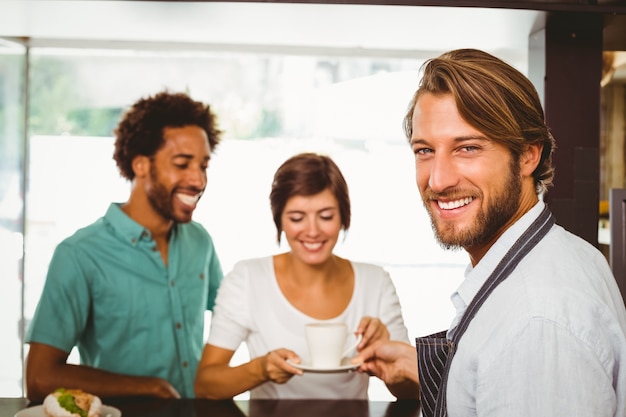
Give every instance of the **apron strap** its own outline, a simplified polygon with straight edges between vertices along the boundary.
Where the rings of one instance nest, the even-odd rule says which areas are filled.
[[[483,285],[470,303],[456,328],[451,330],[451,340],[447,340],[444,332],[440,332],[430,336],[416,339],[422,410],[424,417],[447,417],[446,391],[449,369],[459,342],[477,312],[494,289],[509,276],[519,263],[549,231],[555,223],[555,219],[546,205],[538,217],[510,248]]]
[[[473,318],[483,304],[494,289],[509,276],[521,261],[537,244],[548,232],[555,223],[555,219],[546,205],[538,217],[530,226],[510,248],[480,289],[469,305],[458,325],[453,331],[452,340],[457,344]]]

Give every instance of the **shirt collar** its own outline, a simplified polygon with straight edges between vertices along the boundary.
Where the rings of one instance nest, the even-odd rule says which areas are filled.
[[[151,240],[151,235],[150,231],[129,217],[121,208],[122,203],[111,203],[104,217],[106,222],[111,226],[117,235],[121,236],[124,240],[129,242],[133,245],[135,245],[142,240]]]
[[[465,305],[460,305],[458,298],[453,301],[457,310],[461,307],[465,309],[473,299],[482,286],[508,251],[519,238],[530,226],[535,219],[540,215],[544,208],[545,204],[541,199],[533,207],[503,233],[474,268],[470,263],[467,267],[464,274],[465,278],[457,290],[453,295],[457,294]]]

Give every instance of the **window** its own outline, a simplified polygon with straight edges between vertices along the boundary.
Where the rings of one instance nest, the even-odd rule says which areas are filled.
[[[466,260],[464,253],[444,253],[435,242],[414,181],[413,157],[402,130],[402,120],[408,103],[418,83],[420,59],[320,56],[284,54],[86,50],[34,48],[31,53],[30,91],[29,184],[27,196],[24,318],[28,321],[34,313],[52,252],[59,241],[103,215],[110,201],[126,201],[129,185],[121,179],[112,160],[113,144],[112,131],[125,108],[139,98],[165,89],[188,92],[193,98],[211,104],[218,117],[225,137],[211,160],[207,190],[194,215],[213,235],[225,272],[239,259],[268,255],[286,249],[277,245],[269,205],[269,192],[273,173],[286,158],[300,151],[320,151],[333,157],[346,176],[351,194],[353,217],[351,229],[335,250],[340,256],[380,264],[389,271],[398,289],[411,338],[446,328],[454,315],[452,306],[444,302],[460,281]],[[369,395],[375,400],[389,397],[375,382]]]
[[[22,318],[22,281],[23,233],[24,130],[23,132],[24,106],[23,94],[25,74],[25,50],[22,46],[0,41],[0,249],[0,277],[2,281],[2,291],[0,291],[0,305],[2,305],[2,316],[0,320],[0,332],[3,336],[0,358],[0,393],[4,396],[20,396],[22,392],[22,345],[21,341],[23,325]]]

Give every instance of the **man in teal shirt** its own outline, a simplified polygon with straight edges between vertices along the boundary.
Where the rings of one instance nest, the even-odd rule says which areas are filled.
[[[192,221],[192,214],[206,186],[209,161],[221,135],[211,108],[180,93],[162,92],[154,96],[140,99],[126,113],[117,127],[114,157],[121,174],[133,184],[127,203],[112,203],[104,216],[63,241],[57,247],[51,260],[43,292],[28,331],[27,341],[30,345],[26,367],[27,396],[32,401],[40,401],[49,393],[60,387],[81,389],[102,397],[135,395],[165,397],[194,397],[193,385],[197,365],[203,348],[204,312],[212,308],[223,274],[211,237],[201,224]],[[78,347],[81,365],[68,364],[67,359],[74,345]]]

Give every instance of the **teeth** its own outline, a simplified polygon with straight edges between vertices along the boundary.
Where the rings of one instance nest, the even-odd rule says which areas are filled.
[[[470,203],[474,199],[471,197],[465,197],[467,198],[447,202],[437,201],[439,207],[445,210],[449,210],[461,207]]]
[[[321,242],[313,243],[303,242],[303,244],[307,249],[314,250],[319,249],[322,245],[322,243]]]
[[[189,195],[181,193],[177,193],[177,196],[184,204],[189,205],[194,205],[199,199],[201,195],[202,194],[190,195]]]

